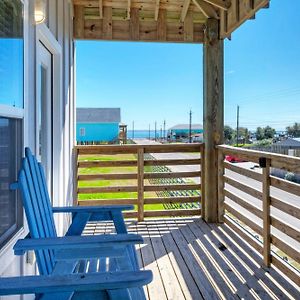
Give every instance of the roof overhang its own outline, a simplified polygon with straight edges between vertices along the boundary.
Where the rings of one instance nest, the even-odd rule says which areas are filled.
[[[231,33],[243,23],[249,19],[255,18],[255,13],[262,8],[268,7],[270,0],[73,0],[74,8],[74,39],[101,40],[136,41],[171,42],[196,43],[203,43],[205,26],[207,19],[214,18],[219,20],[219,37],[222,39],[230,37]]]

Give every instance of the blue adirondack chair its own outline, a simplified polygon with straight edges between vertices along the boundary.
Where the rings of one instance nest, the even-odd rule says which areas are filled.
[[[141,275],[139,268],[134,245],[143,241],[140,235],[128,235],[122,213],[123,209],[132,209],[132,206],[75,207],[68,207],[52,208],[42,167],[27,147],[25,151],[26,156],[23,160],[17,183],[12,184],[11,188],[20,190],[22,195],[23,203],[29,227],[31,239],[19,240],[14,248],[16,255],[22,255],[29,250],[35,250],[39,272],[43,276],[52,276],[50,280],[59,275],[71,276],[70,275],[99,272],[104,276],[110,272],[115,273],[123,278],[123,272],[134,272]],[[118,288],[112,290],[103,288],[103,283],[101,292],[97,292],[97,299],[131,299],[146,299],[141,285],[136,284],[137,288],[131,288],[132,283],[128,282],[128,288],[124,288],[125,283]],[[80,236],[88,221],[99,221],[101,220],[110,220],[114,222],[117,234],[113,235],[91,236]],[[72,213],[73,219],[65,237],[57,237],[53,215],[58,212],[67,213]],[[69,299],[72,295],[76,300],[82,294],[75,289],[60,295],[60,299]],[[143,282],[151,282],[151,273],[144,273]],[[84,293],[85,299],[93,299],[95,292],[91,290],[90,294]]]

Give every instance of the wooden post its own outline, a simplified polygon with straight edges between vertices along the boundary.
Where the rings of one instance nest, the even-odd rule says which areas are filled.
[[[224,203],[225,198],[224,193],[224,176],[223,178],[224,172],[224,155],[222,150],[218,149],[218,222],[223,223],[224,221],[225,208]]]
[[[73,206],[77,206],[78,204],[78,169],[78,149],[75,147],[73,150]]]
[[[270,196],[270,166],[271,162],[270,159],[262,158],[260,160],[260,164],[262,168],[263,172],[262,186],[263,200],[263,260],[266,267],[270,267],[271,259],[271,252],[270,225],[270,201],[271,203]]]
[[[219,21],[215,19],[208,19],[206,24],[204,50],[203,76],[204,80],[204,110],[203,121],[204,125],[205,161],[205,214],[204,218],[208,222],[218,222],[218,162],[216,145],[223,143],[224,113],[223,109],[224,103],[224,73],[223,56],[224,52],[223,45],[223,40],[219,40]]]
[[[138,185],[138,221],[143,221],[144,219],[144,150],[143,148],[139,148],[138,151],[137,165],[138,169],[138,179],[137,177]]]
[[[205,215],[205,153],[205,145],[204,143],[201,147],[200,151],[201,155],[201,215],[203,219]]]

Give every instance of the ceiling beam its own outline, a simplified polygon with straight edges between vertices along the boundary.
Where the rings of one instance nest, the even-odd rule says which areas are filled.
[[[131,19],[130,18],[131,3],[131,0],[127,0],[127,20]]]
[[[181,13],[180,21],[183,22],[184,22],[185,19],[189,8],[190,6],[191,0],[184,0],[183,7]]]
[[[160,5],[160,0],[156,0],[155,9],[155,16],[154,17],[156,22],[158,20]]]
[[[99,13],[100,19],[103,19],[103,0],[99,0]]]
[[[224,0],[226,1],[220,0],[203,0],[206,2],[214,6],[223,10],[228,10],[228,9],[231,5],[231,1],[229,0]]]
[[[192,0],[195,5],[203,14],[206,18],[213,18],[218,19],[219,17],[217,13],[212,5],[208,3],[203,0]]]

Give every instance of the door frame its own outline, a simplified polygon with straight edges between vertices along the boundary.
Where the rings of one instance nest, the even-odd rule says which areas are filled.
[[[53,159],[53,166],[52,164],[53,172],[53,197],[52,201],[54,206],[60,206],[63,196],[61,183],[62,173],[62,168],[61,164],[62,160],[63,130],[63,118],[62,83],[63,78],[62,75],[62,48],[52,33],[45,24],[40,24],[36,26],[36,55],[38,55],[38,47],[41,42],[52,55],[52,74],[53,78],[52,83],[52,91],[53,103],[52,110],[53,120],[52,118],[53,125],[52,129],[53,153],[52,155]],[[36,100],[38,96],[36,87]]]

